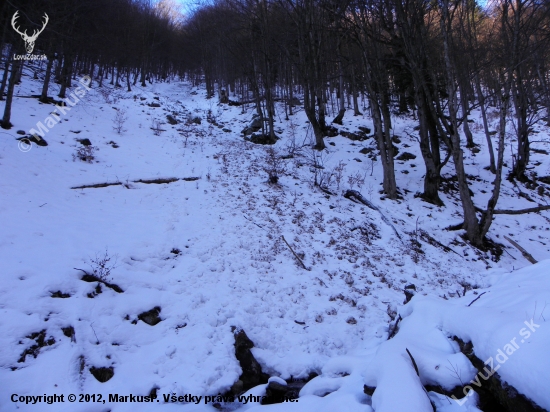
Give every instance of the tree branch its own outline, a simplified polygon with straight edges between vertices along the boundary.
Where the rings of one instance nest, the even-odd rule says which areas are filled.
[[[506,236],[503,237],[507,240],[522,253],[522,254],[530,263],[534,264],[538,263],[537,260],[535,260],[531,254],[530,254],[516,242],[508,237]]]

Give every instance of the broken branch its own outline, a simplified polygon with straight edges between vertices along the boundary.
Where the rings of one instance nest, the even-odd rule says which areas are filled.
[[[306,270],[308,270],[308,269],[300,258],[295,252],[286,240],[283,234],[281,237],[291,251],[295,257],[300,263],[302,267]]]
[[[516,248],[522,253],[523,257],[525,257],[530,263],[535,264],[537,263],[537,259],[536,261],[531,254],[530,254],[516,242],[512,239],[506,236],[503,237],[508,241]]]

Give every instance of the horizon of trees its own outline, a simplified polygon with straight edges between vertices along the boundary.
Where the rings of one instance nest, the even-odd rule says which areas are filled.
[[[11,26],[12,15],[19,9],[21,27],[30,31],[40,27],[44,12],[50,17],[47,26],[37,39],[34,53],[48,55],[42,75],[44,80],[40,102],[52,102],[48,94],[50,79],[60,84],[60,99],[77,74],[89,74],[99,88],[105,82],[131,91],[133,86],[147,87],[148,82],[164,80],[177,75],[198,84],[204,82],[209,98],[218,94],[222,103],[231,103],[230,96],[236,96],[235,104],[252,103],[263,121],[266,143],[276,143],[275,103],[283,104],[286,118],[292,115],[294,102],[299,98],[314,133],[316,150],[324,150],[324,137],[335,131],[330,124],[341,124],[348,111],[357,116],[368,106],[383,168],[383,191],[390,200],[401,196],[396,182],[392,136],[392,116],[396,113],[413,115],[417,123],[417,137],[426,169],[422,199],[443,207],[439,194],[442,168],[452,161],[462,204],[464,222],[455,229],[465,229],[467,240],[480,249],[492,223],[503,177],[529,184],[528,168],[532,125],[544,117],[550,126],[550,2],[539,0],[492,0],[483,8],[477,0],[214,0],[197,8],[184,19],[173,1],[129,0],[8,0],[0,9],[0,47],[4,57],[0,99],[7,99],[1,126],[8,129],[14,85],[20,81],[24,62],[10,57],[23,52],[24,43]],[[476,150],[481,143],[487,145],[490,155],[489,170],[495,175],[490,199],[482,211],[474,205],[464,164],[464,150]],[[485,142],[476,141],[469,126],[472,109],[480,109]],[[514,138],[511,174],[503,176],[504,148]],[[498,130],[490,130],[490,122],[498,112]]]

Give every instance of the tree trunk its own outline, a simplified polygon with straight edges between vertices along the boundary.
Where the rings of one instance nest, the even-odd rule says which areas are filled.
[[[48,60],[42,91],[39,101],[43,103],[48,103],[48,95],[49,85],[51,77],[53,64],[54,60],[53,56],[48,59]]]
[[[486,110],[485,97],[482,90],[480,81],[478,76],[476,73],[475,78],[475,83],[477,94],[479,104],[482,116],[483,125],[487,143],[490,159],[490,170],[494,175],[496,172],[495,159],[491,136],[489,130]]]
[[[16,77],[20,66],[20,60],[15,60],[17,61],[13,61],[11,66],[12,68],[9,80],[8,88],[3,118],[0,126],[5,129],[9,129],[13,126],[10,121],[11,119],[11,108],[13,99],[13,95],[16,81]]]
[[[130,80],[131,72],[130,68],[128,68],[127,73],[127,78],[126,76],[127,84],[127,92],[131,92],[131,84]]]
[[[340,55],[338,64],[339,70],[339,92],[338,90],[339,111],[336,117],[332,123],[335,123],[341,125],[343,124],[342,121],[345,114],[344,80],[344,76],[342,64],[342,58]]]
[[[358,98],[358,91],[357,91],[355,75],[354,65],[352,62],[351,67],[351,86],[353,105],[354,112],[354,116],[358,116],[362,115],[362,114],[359,109]]]
[[[485,238],[493,221],[493,217],[498,199],[499,198],[502,179],[502,174],[504,158],[506,123],[507,109],[508,111],[510,85],[508,80],[505,85],[504,95],[500,99],[500,112],[498,149],[497,154],[498,159],[495,173],[496,175],[493,184],[493,190],[492,195],[488,202],[486,210],[483,215],[480,223],[481,229],[481,237]]]
[[[474,204],[471,197],[464,167],[463,154],[458,128],[457,109],[458,111],[457,90],[455,85],[456,77],[456,67],[451,55],[452,54],[450,36],[448,28],[452,26],[449,19],[448,0],[443,0],[443,4],[441,5],[442,13],[440,24],[443,40],[444,59],[447,79],[448,107],[449,115],[451,122],[451,128],[447,127],[451,132],[450,139],[452,146],[452,155],[458,182],[460,196],[463,210],[464,222],[463,228],[465,229],[467,238],[472,245],[479,248],[483,248],[483,239]],[[462,88],[460,91],[461,95],[467,92]]]
[[[61,73],[61,88],[58,97],[63,98],[67,97],[66,96],[66,91],[67,87],[69,87],[71,83],[71,71],[72,61],[70,57],[66,56],[65,57],[63,63],[63,67]]]
[[[525,173],[529,160],[529,135],[527,119],[527,107],[528,105],[526,93],[524,89],[522,76],[516,71],[516,78],[513,86],[513,100],[515,109],[517,125],[517,155],[515,164],[512,173],[514,177],[521,181],[526,179]]]
[[[0,87],[0,101],[4,100],[4,94],[7,83],[8,76],[11,59],[14,49],[13,45],[11,45],[9,51],[8,56],[5,63],[3,75],[2,80]]]

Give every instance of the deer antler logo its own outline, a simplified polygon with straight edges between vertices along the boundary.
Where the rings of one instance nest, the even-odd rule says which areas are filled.
[[[48,14],[44,13],[44,21],[41,30],[35,30],[31,36],[27,35],[26,29],[24,32],[19,31],[19,27],[16,27],[16,21],[19,16],[18,15],[19,11],[16,11],[12,18],[12,21],[11,21],[13,29],[19,34],[20,34],[25,43],[25,47],[29,55],[34,51],[35,42],[38,36],[45,28],[49,20]]]

